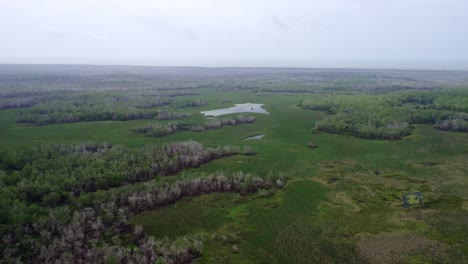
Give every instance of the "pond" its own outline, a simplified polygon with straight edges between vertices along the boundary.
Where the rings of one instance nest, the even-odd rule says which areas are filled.
[[[266,110],[261,107],[265,104],[243,103],[245,104],[236,104],[232,107],[205,111],[200,112],[206,116],[217,116],[236,113],[253,113],[266,114],[270,114]]]
[[[258,134],[244,139],[245,140],[260,140],[266,135],[264,134]]]
[[[423,201],[423,197],[421,192],[414,192],[406,194],[403,196],[404,202],[403,206],[405,207],[409,207],[423,204],[422,199]]]

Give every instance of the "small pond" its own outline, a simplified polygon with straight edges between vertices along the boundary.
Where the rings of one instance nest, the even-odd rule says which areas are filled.
[[[266,110],[262,108],[263,104],[243,103],[245,104],[236,104],[232,107],[220,109],[211,110],[207,111],[200,112],[206,116],[217,116],[236,113],[251,113],[270,114]]]
[[[264,134],[258,134],[244,139],[245,140],[260,140],[266,135]]]
[[[423,196],[421,192],[413,192],[411,193],[405,194],[403,197],[404,202],[403,207],[409,207],[423,204]]]

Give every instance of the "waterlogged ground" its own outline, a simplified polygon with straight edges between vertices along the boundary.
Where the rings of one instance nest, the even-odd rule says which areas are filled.
[[[259,140],[264,139],[262,138],[266,135],[264,134],[257,134],[259,135],[255,135],[247,138],[244,140]]]
[[[203,237],[203,251],[197,263],[452,263],[468,263],[468,162],[468,134],[435,130],[432,126],[416,125],[411,136],[398,141],[365,140],[348,136],[311,133],[311,129],[324,113],[302,110],[296,104],[310,95],[256,94],[238,91],[229,92],[201,89],[200,94],[209,104],[200,108],[186,109],[191,115],[181,121],[189,123],[203,123],[206,117],[198,111],[208,112],[212,109],[228,109],[223,101],[241,102],[250,97],[270,115],[251,113],[257,118],[254,124],[225,127],[200,133],[183,131],[160,138],[139,137],[128,133],[133,126],[147,124],[147,120],[120,122],[84,122],[36,127],[15,124],[16,109],[0,111],[0,144],[3,149],[13,149],[53,142],[73,142],[85,140],[96,140],[137,147],[150,143],[162,143],[192,139],[209,146],[224,145],[248,145],[258,153],[253,156],[234,156],[214,161],[182,173],[212,173],[219,170],[243,172],[266,176],[270,173],[283,173],[291,179],[284,189],[273,194],[261,192],[248,196],[236,194],[211,194],[180,201],[175,204],[136,216],[130,223],[142,225],[149,234],[159,238]],[[242,139],[259,134],[268,134],[268,141]],[[316,150],[306,147],[309,140],[319,145]],[[418,193],[405,203],[405,195]]]
[[[232,107],[207,111],[200,112],[206,116],[218,116],[237,113],[254,113],[265,114],[269,114],[266,110],[262,108],[263,104],[246,103],[242,104],[236,104]]]
[[[144,213],[132,219],[130,223],[137,223],[142,225],[145,231],[158,238],[168,237],[173,238],[184,235],[206,234],[206,246],[202,256],[197,263],[237,263],[241,262],[254,263],[260,262],[269,263],[301,263],[310,258],[309,254],[319,242],[309,238],[315,227],[302,223],[303,218],[318,217],[319,203],[326,199],[326,187],[312,181],[300,181],[291,182],[285,190],[276,193],[260,192],[254,195],[246,196],[228,193],[224,194],[210,194],[180,201],[175,204],[153,211]],[[295,253],[293,257],[287,252],[294,248]]]

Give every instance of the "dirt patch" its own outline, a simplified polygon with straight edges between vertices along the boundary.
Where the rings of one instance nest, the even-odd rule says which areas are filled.
[[[337,192],[335,193],[334,193],[329,196],[330,200],[337,204],[342,206],[344,210],[349,211],[356,212],[361,210],[361,208],[357,205],[355,203],[352,198],[344,192]]]
[[[440,242],[431,240],[409,233],[388,233],[390,234],[368,235],[363,236],[358,243],[358,249],[361,255],[368,259],[372,263],[402,263],[413,257],[419,257],[429,261],[438,260],[443,260],[444,252],[448,246]]]

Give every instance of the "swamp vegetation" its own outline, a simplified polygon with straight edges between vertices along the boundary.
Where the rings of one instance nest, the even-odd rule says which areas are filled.
[[[49,66],[1,66],[0,71],[0,246],[1,263],[384,263],[468,263],[468,108],[468,74],[464,72],[440,71],[316,70],[310,69],[237,69],[133,68],[105,67],[81,67],[65,66],[61,71]],[[267,113],[233,113],[208,119],[201,113],[245,103],[259,103]],[[243,140],[253,135],[265,135],[267,140]]]

